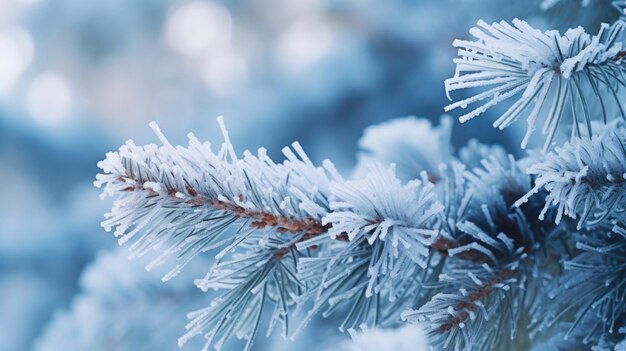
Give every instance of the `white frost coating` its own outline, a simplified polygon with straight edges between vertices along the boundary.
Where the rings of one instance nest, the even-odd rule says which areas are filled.
[[[384,279],[379,279],[380,276],[388,275],[395,276],[415,263],[425,269],[430,246],[438,234],[434,224],[437,215],[444,209],[437,200],[434,185],[426,181],[414,180],[405,185],[397,178],[393,167],[386,169],[376,165],[371,171],[369,175],[361,180],[336,182],[331,185],[332,201],[330,205],[333,211],[326,215],[323,220],[324,224],[331,223],[332,227],[329,231],[331,237],[347,234],[349,240],[353,242],[367,241],[371,246],[378,242],[383,242],[382,252],[372,259],[368,272],[369,277],[368,296],[378,291]]]
[[[601,42],[601,36],[595,36],[592,37],[584,31],[581,26],[575,29],[571,29],[566,32],[565,37],[570,39],[569,46],[573,45],[572,39],[578,40],[584,42],[578,47],[584,47],[577,54],[571,57],[564,59],[560,66],[561,72],[564,78],[569,78],[573,72],[577,72],[581,71],[589,64],[601,64],[613,59],[622,48],[622,43],[617,43],[609,47],[604,43]],[[605,22],[601,27],[601,33],[611,29]]]
[[[417,325],[406,325],[396,329],[366,329],[360,332],[353,333],[353,339],[349,342],[345,342],[339,349],[342,351],[379,351],[383,350],[404,351],[428,351],[428,340],[423,330]]]
[[[507,157],[498,152],[493,152],[478,163],[472,160],[473,169],[467,171],[463,166],[453,163],[443,169],[442,191],[447,225],[442,226],[441,237],[454,244],[447,247],[447,264],[439,275],[437,292],[426,302],[414,305],[414,309],[404,311],[401,316],[404,320],[419,324],[428,334],[432,350],[471,350],[477,345],[486,349],[515,349],[507,346],[511,335],[516,335],[520,316],[497,312],[524,305],[524,296],[529,286],[524,284],[529,266],[525,248],[535,247],[535,231],[527,221],[525,212],[510,205],[530,189],[530,177],[521,170],[512,156]],[[490,149],[473,147],[464,153],[470,154],[477,151],[478,156]],[[464,155],[463,159],[474,160],[475,156]],[[484,333],[485,330],[499,330],[495,334]],[[534,220],[536,211],[531,211]]]
[[[548,135],[546,146],[550,143],[562,114],[565,102],[580,95],[581,73],[590,78],[588,70],[599,67],[604,69],[594,73],[592,84],[596,86],[604,85],[606,70],[622,70],[620,52],[622,45],[618,40],[625,23],[620,21],[611,26],[604,24],[597,35],[592,36],[585,32],[582,27],[571,29],[562,35],[556,31],[541,32],[520,19],[516,19],[510,24],[504,21],[490,24],[481,21],[469,31],[476,39],[475,41],[455,40],[453,45],[458,48],[459,58],[453,59],[457,66],[455,75],[445,81],[445,88],[449,98],[452,91],[480,87],[483,91],[462,100],[456,101],[445,107],[445,111],[475,105],[458,118],[462,122],[468,121],[507,99],[516,97],[515,101],[501,117],[494,123],[494,127],[502,129],[508,126],[524,114],[528,120],[528,132],[521,147],[527,146],[529,134],[535,129],[536,118],[551,105],[550,111],[547,115],[544,130]],[[558,90],[556,94],[548,94],[554,90]]]
[[[367,128],[359,142],[359,146],[362,151],[358,154],[358,162],[355,173],[357,178],[367,174],[367,166],[376,161],[386,166],[396,164],[396,174],[401,180],[406,182],[419,177],[422,171],[426,171],[430,178],[440,178],[439,165],[448,162],[452,155],[450,144],[452,125],[452,119],[445,115],[441,118],[439,126],[434,127],[428,119],[412,117],[397,118]]]
[[[609,219],[611,213],[620,213],[623,209],[622,195],[626,188],[624,173],[626,172],[626,129],[620,124],[613,123],[599,131],[591,140],[587,138],[575,139],[557,148],[546,156],[544,160],[529,167],[528,174],[536,175],[535,186],[523,197],[514,204],[518,207],[525,202],[534,194],[545,188],[547,192],[545,206],[541,214],[541,219],[552,208],[556,208],[556,217],[555,221],[558,225],[564,214],[572,218],[579,218],[578,228],[582,227],[586,223],[592,224]]]
[[[211,208],[212,202],[217,200],[239,205],[248,210],[287,215],[295,219],[313,218],[319,221],[328,210],[327,194],[331,180],[341,180],[333,177],[338,175],[330,163],[326,162],[324,168],[314,166],[299,145],[294,143],[295,155],[288,147],[284,150],[287,160],[281,164],[274,163],[266,154],[265,150],[259,150],[258,157],[246,151],[242,160],[238,159],[223,124],[223,119],[218,118],[225,140],[219,152],[214,153],[209,143],[200,143],[192,134],[187,147],[173,147],[168,141],[154,122],[150,124],[163,145],[137,146],[130,140],[117,151],[108,153],[105,160],[97,164],[104,171],[96,177],[95,186],[104,187],[103,195],[117,197],[111,212],[105,215],[106,219],[101,225],[107,230],[114,230],[124,243],[142,231],[143,236],[130,247],[134,256],[140,256],[154,248],[158,248],[167,255],[183,251],[189,252],[187,258],[224,242],[210,229],[228,221],[213,221],[209,219],[224,215],[223,210]],[[236,214],[226,214],[229,219],[236,220]],[[181,236],[194,239],[181,241]],[[174,276],[180,265],[168,277]]]
[[[498,320],[503,315],[493,312],[499,308],[508,308],[505,304],[509,302],[500,291],[507,291],[516,285],[517,280],[513,273],[517,268],[515,264],[510,264],[495,271],[485,265],[469,265],[463,268],[452,271],[450,275],[440,275],[440,283],[445,285],[444,292],[437,293],[425,304],[414,310],[407,310],[402,313],[402,319],[424,328],[429,338],[429,342],[437,347],[431,346],[431,350],[469,350],[475,345],[482,345],[494,341],[475,335],[476,328],[493,328],[498,325],[503,329],[510,325],[514,332],[516,326],[509,321]],[[493,296],[501,299],[487,298]],[[485,299],[489,305],[483,304]],[[472,298],[478,295],[482,298]],[[458,287],[456,291],[452,287]]]
[[[178,342],[184,343],[195,335],[203,334],[207,340],[206,346],[213,344],[218,350],[230,336],[235,334],[248,340],[245,350],[249,350],[259,326],[249,320],[258,320],[265,305],[274,304],[272,323],[285,321],[286,306],[291,306],[300,286],[295,275],[295,258],[291,257],[283,264],[275,264],[285,255],[296,255],[291,248],[307,233],[331,240],[319,223],[330,210],[329,198],[331,182],[343,180],[329,160],[321,167],[315,167],[299,144],[283,149],[286,159],[282,164],[272,161],[263,148],[255,155],[247,151],[238,157],[229,139],[223,120],[218,118],[225,140],[218,152],[214,152],[209,143],[202,143],[190,133],[188,146],[172,146],[154,122],[150,124],[163,145],[137,146],[130,140],[116,152],[110,152],[98,165],[102,170],[94,184],[103,188],[103,195],[117,197],[110,212],[101,225],[107,230],[113,230],[121,244],[131,241],[131,257],[141,256],[153,250],[160,253],[146,268],[152,269],[173,256],[177,258],[175,267],[163,277],[164,281],[172,278],[199,253],[213,249],[222,249],[215,256],[215,262],[205,277],[195,282],[202,289],[231,289],[207,307],[191,315],[195,318],[187,325],[188,331]]]

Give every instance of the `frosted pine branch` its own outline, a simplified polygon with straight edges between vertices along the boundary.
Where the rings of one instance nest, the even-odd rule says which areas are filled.
[[[131,140],[100,162],[95,185],[116,200],[101,226],[117,235],[120,244],[129,244],[132,257],[157,253],[147,268],[175,260],[175,266],[162,279],[168,280],[202,252],[207,265],[193,282],[202,291],[216,290],[216,296],[201,309],[188,314],[187,332],[178,339],[180,345],[203,336],[205,348],[223,349],[233,337],[244,340],[243,350],[250,351],[258,335],[279,331],[283,337],[295,337],[315,316],[332,317],[339,330],[354,334],[372,328],[401,328],[406,322],[418,324],[427,334],[431,350],[493,350],[572,349],[618,350],[626,345],[626,224],[624,195],[626,191],[626,129],[616,116],[626,120],[622,96],[626,81],[626,50],[622,50],[624,21],[601,25],[596,36],[579,27],[562,32],[539,30],[520,20],[488,24],[482,21],[469,31],[474,39],[453,41],[458,53],[455,75],[444,82],[450,103],[444,111],[462,109],[461,123],[504,106],[493,126],[502,129],[525,117],[528,127],[521,146],[526,148],[534,131],[540,127],[545,137],[544,150],[518,161],[501,148],[472,141],[456,152],[451,144],[451,122],[445,115],[437,127],[425,119],[406,117],[368,128],[359,143],[358,165],[353,179],[344,179],[329,160],[315,166],[298,143],[283,149],[284,161],[274,162],[264,149],[237,154],[221,118],[217,118],[225,141],[215,149],[191,135],[186,146],[173,146],[155,124],[151,124],[161,144],[137,146]],[[364,333],[354,347],[394,348],[387,340],[378,346]],[[624,18],[625,0],[613,2]],[[453,100],[450,94],[470,92],[468,96]],[[569,0],[573,4],[589,5],[589,0]],[[544,9],[560,1],[544,0]],[[568,134],[571,141],[556,146]]]
[[[116,196],[112,211],[102,225],[107,229],[114,228],[122,244],[138,236],[131,248],[133,255],[142,255],[152,250],[160,251],[161,255],[147,267],[159,264],[168,256],[176,255],[181,262],[163,278],[167,281],[198,253],[219,248],[215,263],[205,278],[197,281],[197,285],[204,290],[211,288],[229,290],[208,307],[190,315],[194,320],[188,325],[189,331],[179,342],[184,342],[194,335],[203,334],[207,340],[207,347],[213,343],[219,348],[234,334],[249,341],[245,349],[250,348],[258,329],[262,310],[268,305],[275,306],[270,325],[279,320],[287,330],[289,308],[304,287],[295,276],[297,257],[302,254],[296,250],[296,244],[316,238],[318,245],[331,240],[321,219],[330,209],[328,197],[330,181],[342,179],[329,161],[322,167],[315,167],[297,143],[283,151],[287,159],[281,164],[274,163],[261,148],[256,156],[246,151],[241,159],[236,155],[220,118],[225,140],[217,154],[212,151],[209,143],[201,143],[191,134],[188,147],[173,147],[154,124],[152,126],[163,145],[136,146],[131,140],[99,164],[104,173],[97,175],[96,186],[104,186],[103,195]]]
[[[283,235],[277,234],[267,236],[256,232],[251,234],[237,246],[236,252],[227,260],[218,260],[204,278],[196,280],[196,285],[203,290],[214,289],[227,289],[227,292],[213,300],[208,307],[193,312],[188,315],[192,320],[187,325],[188,332],[178,340],[181,346],[196,335],[203,335],[206,340],[205,350],[212,345],[219,351],[232,336],[247,340],[244,350],[250,350],[261,326],[261,320],[264,311],[272,310],[267,334],[271,333],[274,326],[279,322],[282,326],[282,334],[286,336],[289,323],[289,315],[296,299],[302,292],[304,286],[295,278],[296,268],[295,264],[300,254],[292,245],[299,239],[289,240]]]
[[[370,270],[373,279],[377,279],[379,274],[384,275],[400,271],[402,266],[409,260],[424,268],[428,254],[428,249],[439,232],[434,229],[435,215],[443,210],[433,191],[434,185],[426,180],[428,176],[423,172],[422,181],[415,180],[404,185],[396,178],[394,169],[383,169],[376,167],[362,180],[338,182],[332,184],[331,189],[333,200],[330,205],[333,211],[324,217],[323,223],[330,224],[330,236],[335,237],[345,233],[350,241],[360,241],[365,240],[371,245],[379,241],[385,243],[380,254],[381,262],[372,263]]]
[[[179,257],[179,264],[163,278],[169,280],[198,253],[218,249],[215,262],[205,277],[195,282],[202,289],[223,289],[228,291],[206,308],[189,315],[193,319],[181,343],[198,334],[204,335],[208,345],[213,344],[219,348],[234,334],[248,340],[247,350],[258,331],[262,310],[274,306],[270,326],[280,321],[285,335],[293,305],[314,296],[317,303],[309,315],[313,316],[324,306],[341,305],[348,298],[360,294],[371,302],[384,297],[400,303],[413,296],[414,280],[405,278],[418,269],[425,267],[430,255],[428,247],[437,236],[434,216],[441,210],[431,183],[415,180],[403,186],[390,170],[377,169],[362,181],[344,182],[328,160],[323,167],[315,167],[298,144],[282,150],[287,159],[282,163],[274,163],[261,148],[256,156],[246,151],[242,158],[238,158],[220,119],[225,140],[218,152],[213,152],[209,143],[201,143],[191,134],[188,147],[172,146],[156,126],[152,126],[163,145],[136,146],[131,140],[99,164],[104,173],[98,175],[95,184],[104,188],[102,194],[117,197],[103,225],[107,230],[114,229],[121,244],[134,240],[131,249],[132,255],[143,255],[153,250],[161,253],[147,268],[153,267],[173,255]],[[395,314],[377,303],[356,304],[362,314],[348,314],[341,329],[353,329],[364,323],[374,326],[389,318],[396,319],[401,310],[395,306]],[[351,273],[362,272],[350,277],[342,265],[351,265]],[[327,289],[341,283],[347,290]]]
[[[623,302],[626,298],[626,234],[622,227],[611,232],[610,228],[605,227],[598,231],[592,232],[581,232],[576,235],[576,248],[582,252],[574,258],[564,262],[565,274],[554,287],[551,293],[551,306],[546,318],[542,318],[540,328],[547,328],[558,322],[569,321],[563,337],[584,340],[588,343],[610,343],[620,341],[625,337],[618,335],[624,332],[624,316],[626,316],[626,306]]]
[[[622,57],[620,38],[625,23],[619,21],[611,26],[604,24],[597,35],[591,36],[580,27],[568,30],[563,36],[556,31],[541,32],[523,21],[514,19],[512,25],[504,21],[490,25],[482,21],[469,31],[477,41],[455,40],[453,45],[459,48],[459,57],[454,60],[457,65],[455,76],[444,82],[448,94],[454,91],[472,88],[484,89],[480,93],[445,106],[446,111],[475,105],[458,119],[462,122],[466,122],[506,100],[513,99],[513,103],[494,123],[494,127],[504,129],[525,114],[528,124],[528,130],[522,142],[522,147],[526,146],[540,116],[545,115],[542,133],[547,135],[545,146],[550,145],[561,121],[566,117],[565,111],[568,107],[572,114],[572,133],[581,136],[581,124],[586,125],[588,135],[592,135],[591,120],[595,113],[589,109],[593,101],[600,102],[604,123],[608,120],[608,107],[615,106],[620,110],[622,117],[626,118],[617,94],[617,87],[624,85]],[[580,109],[584,114],[578,116]],[[602,87],[607,93],[601,92]]]
[[[428,182],[425,172],[421,180],[415,180],[403,185],[397,177],[393,167],[386,169],[376,165],[362,180],[335,182],[331,185],[332,200],[330,204],[332,211],[324,217],[323,223],[329,226],[330,237],[346,236],[350,243],[346,245],[338,245],[329,251],[323,252],[317,257],[308,257],[300,260],[298,272],[302,280],[319,287],[304,297],[315,301],[309,317],[326,307],[325,315],[330,314],[336,307],[353,302],[352,311],[340,326],[340,330],[351,330],[364,325],[372,327],[383,324],[386,319],[393,319],[396,323],[399,316],[399,309],[386,308],[380,301],[405,301],[414,294],[415,284],[412,274],[426,268],[430,256],[429,247],[438,234],[436,216],[442,209],[433,190],[434,185]]]
[[[443,196],[445,210],[441,236],[455,245],[448,246],[446,263],[439,277],[439,282],[434,284],[432,289],[436,293],[426,304],[403,313],[403,318],[421,325],[428,331],[432,347],[438,350],[489,350],[497,348],[514,349],[518,328],[524,327],[521,320],[521,307],[532,309],[527,296],[539,296],[543,286],[538,280],[537,267],[547,259],[537,251],[539,235],[543,230],[532,224],[530,219],[537,215],[537,209],[529,205],[522,210],[512,207],[512,203],[530,189],[530,178],[520,169],[513,157],[503,158],[495,155],[482,161],[482,166],[467,172],[461,164],[453,163],[443,169]]]
[[[530,179],[520,168],[512,157],[501,159],[495,155],[482,161],[482,166],[467,172],[462,165],[456,164],[448,169],[444,191],[445,224],[441,233],[447,241],[456,245],[448,250],[448,254],[465,258],[476,257],[468,261],[497,263],[518,247],[531,248],[535,239],[534,230],[527,218],[535,214],[532,209],[528,213],[512,207],[513,203],[530,189]]]
[[[293,145],[296,153],[286,147],[283,151],[288,160],[281,164],[275,164],[262,148],[256,157],[247,151],[242,159],[238,159],[225,131],[226,141],[217,153],[213,152],[209,143],[201,143],[191,134],[188,147],[173,147],[153,123],[153,128],[163,143],[161,147],[154,145],[136,146],[131,140],[98,164],[104,173],[98,175],[95,184],[104,187],[103,194],[118,197],[102,225],[108,230],[115,228],[115,235],[120,237],[120,244],[128,241],[139,233],[144,233],[131,247],[135,255],[143,255],[151,249],[162,249],[164,255],[177,254],[188,260],[199,252],[222,246],[236,239],[226,234],[229,228],[272,228],[279,232],[319,234],[328,230],[319,221],[329,210],[327,195],[331,179],[341,179],[330,162],[325,162],[325,168],[315,167],[297,143]],[[175,274],[179,267],[165,278]]]
[[[416,310],[410,310],[403,313],[403,318],[423,326],[427,331],[431,346],[439,350],[490,350],[506,344],[515,336],[518,316],[510,314],[514,306],[519,306],[524,304],[520,288],[519,262],[495,271],[487,265],[478,266],[459,267],[440,276],[439,292],[427,303]]]
[[[578,228],[588,222],[591,224],[600,222],[615,213],[622,213],[624,204],[623,197],[626,190],[626,129],[613,125],[606,128],[600,128],[600,133],[590,140],[586,138],[577,138],[550,152],[543,161],[533,165],[528,169],[528,173],[536,176],[535,185],[533,189],[516,203],[518,206],[540,190],[545,189],[548,193],[545,199],[545,206],[540,215],[540,219],[544,219],[546,211],[550,208],[555,207],[557,212],[555,220],[558,225],[564,214],[574,219],[579,218]]]

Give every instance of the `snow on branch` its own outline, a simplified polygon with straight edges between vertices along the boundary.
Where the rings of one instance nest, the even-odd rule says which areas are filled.
[[[427,332],[431,347],[443,351],[475,349],[490,350],[509,343],[515,335],[517,326],[517,308],[522,305],[524,296],[521,292],[523,284],[520,280],[519,262],[515,262],[496,271],[487,265],[471,265],[450,270],[440,276],[439,292],[427,303],[416,310],[405,311],[402,315],[404,319],[422,326]]]
[[[355,172],[357,176],[366,175],[371,164],[375,162],[387,165],[396,164],[396,174],[399,179],[406,182],[420,177],[421,172],[427,172],[430,181],[435,182],[440,178],[438,166],[448,161],[452,156],[452,147],[451,143],[452,123],[451,117],[443,115],[438,126],[434,126],[428,119],[412,117],[397,118],[383,123],[366,128],[362,137],[358,143],[361,151],[358,155],[358,161]]]
[[[427,181],[427,175],[423,172],[422,181],[414,180],[404,185],[396,178],[394,167],[384,169],[380,167],[374,167],[370,174],[362,180],[336,182],[331,185],[333,200],[330,204],[333,211],[324,217],[323,223],[331,225],[329,232],[332,238],[345,233],[350,241],[359,241],[366,240],[370,246],[379,241],[386,243],[380,253],[380,261],[372,263],[370,267],[371,285],[380,276],[395,276],[407,262],[411,261],[425,269],[430,246],[438,233],[434,228],[435,215],[443,210],[442,206],[437,200],[433,184]]]
[[[160,252],[160,256],[149,264],[148,269],[163,262],[170,256],[177,256],[179,264],[162,279],[169,280],[198,253],[216,249],[215,262],[204,278],[195,281],[202,290],[215,289],[227,291],[206,308],[190,314],[189,332],[179,340],[182,344],[195,335],[203,335],[209,344],[220,348],[233,334],[248,341],[246,349],[250,348],[259,328],[262,312],[273,306],[269,329],[279,321],[286,336],[292,307],[310,301],[315,301],[305,321],[323,310],[325,317],[347,303],[352,306],[339,329],[352,330],[362,326],[397,325],[400,313],[408,302],[426,298],[415,288],[426,282],[434,282],[444,263],[433,255],[450,255],[471,261],[484,262],[485,250],[477,249],[480,255],[463,253],[467,248],[453,236],[441,236],[442,207],[435,186],[424,171],[421,178],[404,183],[396,176],[394,168],[373,167],[367,176],[360,180],[344,181],[329,161],[324,162],[323,167],[315,167],[297,143],[282,150],[287,159],[282,163],[273,162],[262,148],[256,156],[246,151],[241,158],[237,156],[220,119],[225,141],[216,152],[190,134],[188,146],[172,146],[155,124],[151,125],[163,144],[139,146],[130,141],[98,163],[103,172],[97,176],[95,184],[103,189],[103,196],[113,196],[117,199],[102,225],[108,230],[114,229],[121,243],[132,241],[131,256],[141,256],[153,250]],[[501,237],[493,250],[509,250],[509,242]],[[488,149],[471,148],[466,153],[479,155]],[[467,228],[469,235],[485,236]]]
[[[581,124],[586,125],[588,135],[592,135],[591,122],[594,111],[590,111],[592,103],[600,102],[604,123],[608,120],[611,106],[618,108],[621,116],[626,118],[617,94],[617,87],[625,85],[622,45],[619,41],[625,23],[620,21],[612,25],[603,24],[598,34],[592,37],[581,27],[569,30],[563,35],[554,30],[543,32],[516,18],[511,24],[504,21],[490,24],[481,21],[469,32],[475,37],[475,41],[455,40],[453,45],[458,48],[459,57],[453,60],[457,64],[455,76],[444,81],[449,98],[452,91],[479,88],[482,92],[454,102],[444,108],[446,112],[458,108],[465,109],[472,104],[471,110],[458,118],[463,123],[507,100],[512,99],[513,103],[494,123],[494,127],[502,129],[510,125],[522,116],[527,116],[528,129],[521,146],[526,147],[531,134],[536,128],[539,116],[545,116],[542,132],[547,135],[545,147],[550,145],[561,121],[566,118],[565,110],[569,106],[572,123],[572,134],[581,135]],[[582,116],[577,116],[582,109]]]
[[[536,252],[539,232],[527,219],[536,216],[535,209],[530,207],[522,209],[512,207],[513,201],[530,189],[530,179],[520,168],[512,157],[499,157],[495,154],[483,160],[482,165],[468,172],[463,165],[456,163],[443,167],[442,191],[445,209],[441,237],[433,246],[441,252],[443,248],[447,249],[447,259],[438,280],[431,288],[436,292],[428,302],[416,308],[405,311],[402,315],[404,319],[422,326],[427,330],[432,347],[438,350],[492,349],[510,344],[518,332],[520,317],[519,308],[526,305],[526,292],[539,293],[541,285],[536,283],[533,270],[544,258]]]
[[[396,329],[365,329],[353,335],[353,339],[349,342],[346,342],[340,347],[340,351],[378,351],[383,350],[406,351],[428,351],[428,341],[422,330],[417,326],[411,325],[407,325]]]
[[[359,180],[331,183],[332,200],[330,204],[332,211],[324,217],[323,223],[329,226],[330,237],[345,237],[350,243],[339,243],[315,257],[303,257],[298,264],[298,273],[301,280],[318,287],[302,298],[315,302],[308,318],[323,309],[326,317],[341,305],[351,305],[350,311],[339,330],[352,330],[365,325],[372,327],[383,324],[390,319],[397,323],[401,309],[397,306],[389,308],[391,304],[382,301],[394,301],[405,302],[413,295],[420,283],[414,280],[414,273],[427,268],[427,263],[431,255],[429,247],[438,235],[437,215],[442,211],[442,206],[437,200],[434,185],[426,180],[427,176],[424,172],[421,179],[404,184],[396,177],[394,167],[374,166],[366,177]]]
[[[282,324],[282,334],[286,336],[289,323],[289,314],[296,299],[302,292],[304,286],[296,277],[296,261],[301,254],[295,249],[293,243],[298,240],[286,240],[285,236],[278,233],[268,236],[256,232],[251,234],[238,246],[236,252],[227,260],[218,260],[204,278],[196,280],[196,285],[204,291],[211,289],[228,289],[225,293],[211,301],[208,307],[193,312],[188,315],[191,320],[187,325],[188,332],[178,340],[180,347],[196,335],[203,335],[206,340],[205,350],[212,345],[219,351],[232,336],[247,340],[244,350],[250,350],[259,331],[264,311],[271,310],[268,336],[277,323]]]
[[[600,128],[599,134],[593,136],[590,140],[586,138],[576,138],[546,155],[544,160],[529,167],[528,173],[536,176],[535,185],[526,195],[516,202],[517,207],[526,201],[534,194],[545,188],[547,192],[544,208],[539,218],[544,219],[546,211],[552,207],[556,208],[555,222],[559,224],[564,214],[574,219],[579,218],[578,225],[579,229],[588,222],[592,224],[598,223],[608,218],[613,214],[622,212],[624,204],[623,197],[626,190],[626,131],[623,127],[612,124],[604,128]]]
[[[299,145],[283,149],[286,159],[283,163],[274,163],[261,148],[256,156],[246,151],[239,159],[230,141],[222,120],[218,119],[226,140],[216,154],[209,143],[201,143],[190,134],[188,147],[172,146],[155,124],[151,124],[163,145],[137,146],[130,140],[116,152],[108,153],[106,159],[98,164],[104,173],[97,175],[95,186],[104,187],[103,195],[115,196],[116,200],[102,225],[108,230],[114,229],[121,244],[134,239],[131,249],[133,256],[140,256],[152,250],[161,251],[160,256],[149,264],[148,269],[163,262],[170,256],[177,256],[179,264],[162,279],[169,280],[198,253],[214,249],[220,249],[211,268],[205,277],[195,282],[202,290],[223,289],[227,291],[204,309],[191,313],[188,333],[179,339],[181,345],[194,336],[201,334],[207,339],[206,346],[213,345],[219,349],[234,335],[247,340],[245,350],[249,350],[258,331],[263,311],[273,304],[270,327],[280,322],[286,335],[289,309],[305,287],[296,276],[296,263],[299,256],[309,254],[310,250],[297,251],[297,244],[315,239],[318,246],[332,240],[328,234],[328,226],[321,223],[322,217],[330,211],[330,182],[342,179],[328,160],[323,167],[315,167]]]
[[[115,235],[120,237],[120,243],[125,243],[141,233],[130,248],[134,255],[142,255],[154,248],[164,254],[150,265],[159,264],[166,255],[178,254],[184,261],[164,279],[169,279],[190,259],[197,253],[226,245],[241,239],[252,229],[270,228],[279,232],[317,234],[325,233],[328,229],[319,222],[329,210],[328,192],[331,180],[341,179],[329,160],[321,167],[314,167],[298,143],[293,143],[293,149],[286,148],[282,150],[287,159],[281,164],[274,163],[261,148],[256,155],[245,152],[243,158],[238,158],[220,119],[226,140],[217,153],[213,152],[209,143],[201,143],[190,133],[188,147],[173,147],[156,126],[151,124],[163,146],[152,145],[137,146],[130,140],[116,152],[108,153],[105,160],[98,163],[103,172],[97,175],[96,186],[104,188],[102,194],[116,197],[112,210],[101,225],[107,230],[115,229]],[[233,236],[228,232],[234,228],[240,233]]]

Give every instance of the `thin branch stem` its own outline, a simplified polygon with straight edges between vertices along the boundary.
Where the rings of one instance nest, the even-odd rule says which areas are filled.
[[[490,296],[494,290],[493,287],[498,284],[499,284],[512,277],[515,272],[511,269],[505,269],[493,278],[480,287],[474,290],[463,300],[456,304],[453,308],[455,311],[459,311],[459,316],[450,316],[450,321],[439,326],[439,332],[444,333],[455,327],[459,327],[471,315],[467,310],[472,311],[476,310],[477,306],[475,302]]]
[[[256,229],[273,228],[280,233],[305,233],[302,237],[287,247],[280,249],[275,256],[279,259],[283,257],[297,244],[328,232],[332,227],[331,222],[325,225],[313,218],[297,219],[279,215],[266,211],[261,211],[249,209],[231,202],[208,198],[188,185],[186,191],[190,198],[180,198],[176,196],[177,189],[167,189],[167,193],[171,198],[180,202],[201,206],[210,206],[215,209],[223,210],[233,213],[239,217],[252,220],[249,226]],[[431,246],[443,256],[449,256],[448,250],[462,245],[456,241],[439,236]],[[142,181],[127,177],[119,176],[118,181],[128,183],[135,183],[123,189],[123,191],[145,191],[157,194],[158,192],[151,188],[145,188]],[[482,263],[489,261],[488,257],[477,251],[471,250],[457,254],[456,257],[475,262]],[[343,233],[334,239],[341,241],[349,241],[347,233]],[[243,202],[243,196],[239,199]]]

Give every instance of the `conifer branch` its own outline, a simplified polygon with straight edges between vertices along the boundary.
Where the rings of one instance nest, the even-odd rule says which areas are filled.
[[[362,150],[355,179],[345,180],[328,160],[316,167],[298,143],[282,150],[286,160],[276,164],[263,149],[237,155],[222,120],[218,119],[225,141],[216,152],[190,134],[188,146],[172,146],[155,124],[151,125],[163,145],[136,146],[131,140],[101,161],[95,184],[116,201],[101,225],[119,237],[120,245],[132,240],[131,257],[159,251],[148,269],[174,255],[178,263],[162,280],[173,278],[195,255],[212,250],[212,265],[195,284],[204,291],[211,289],[224,291],[205,308],[191,313],[187,333],[179,339],[180,345],[199,334],[219,350],[233,336],[246,340],[245,351],[249,351],[267,316],[268,334],[278,326],[284,336],[295,336],[315,316],[341,315],[340,330],[354,334],[358,329],[399,326],[404,321],[419,323],[429,334],[431,347],[438,350],[475,350],[510,349],[529,345],[534,337],[557,329],[561,335],[581,339],[570,344],[618,345],[624,338],[615,332],[626,328],[626,277],[623,260],[625,244],[626,132],[622,125],[609,120],[614,108],[626,119],[618,93],[626,83],[624,56],[620,40],[624,22],[603,26],[595,37],[576,27],[564,33],[538,31],[523,21],[480,23],[470,31],[476,41],[454,41],[459,50],[456,75],[445,82],[447,92],[479,87],[483,92],[450,104],[445,110],[475,106],[460,118],[463,123],[508,99],[515,101],[493,125],[502,129],[526,115],[529,129],[522,143],[524,148],[540,116],[544,116],[545,151],[549,148],[562,121],[571,116],[571,141],[551,151],[517,160],[498,146],[485,146],[473,140],[456,154],[450,144],[451,126],[446,116],[439,127],[410,116],[368,129],[360,144]],[[293,315],[303,308],[310,308],[296,331],[292,332]],[[564,215],[578,219],[579,233],[572,234],[574,225]],[[552,307],[544,302],[547,295],[555,299]],[[597,103],[601,114],[590,109]],[[557,280],[554,291],[546,287]]]
[[[550,295],[552,308],[546,313],[547,318],[543,318],[539,328],[548,328],[555,324],[569,321],[563,335],[565,339],[575,336],[579,340],[584,340],[588,342],[605,343],[621,341],[624,336],[619,336],[623,331],[626,324],[626,306],[624,302],[626,298],[626,232],[623,228],[623,224],[619,224],[612,230],[605,225],[599,230],[591,232],[584,231],[576,234],[576,247],[580,253],[564,263],[565,273],[554,287]]]
[[[475,104],[471,111],[462,115],[459,120],[464,123],[506,100],[517,97],[514,103],[494,123],[494,127],[502,129],[510,125],[523,115],[527,115],[528,129],[522,143],[523,149],[527,145],[532,132],[536,129],[537,120],[540,115],[546,115],[542,133],[547,134],[544,149],[550,145],[561,122],[567,116],[564,112],[570,100],[572,135],[582,136],[581,125],[585,126],[589,138],[593,133],[591,125],[593,113],[588,110],[594,98],[601,104],[604,124],[609,118],[607,108],[614,105],[619,111],[623,119],[626,115],[617,96],[617,89],[625,84],[622,46],[619,40],[622,34],[624,22],[619,21],[612,25],[603,24],[597,35],[591,36],[580,27],[568,30],[563,36],[555,31],[542,32],[517,19],[512,24],[505,22],[489,24],[481,21],[469,31],[477,41],[456,40],[453,45],[459,48],[459,57],[453,61],[457,64],[455,76],[445,81],[446,93],[471,88],[485,88],[481,93],[452,103],[444,109],[448,111],[458,108],[464,109],[469,105]],[[578,117],[579,109],[584,112],[584,116]],[[606,89],[606,94],[600,92],[601,87]]]
[[[213,266],[204,278],[195,282],[203,290],[211,288],[229,290],[210,306],[193,314],[188,333],[179,341],[184,342],[195,335],[204,334],[208,344],[222,345],[234,332],[252,342],[259,323],[239,323],[238,319],[260,318],[262,310],[274,305],[271,324],[281,321],[285,335],[292,307],[310,299],[316,301],[309,318],[327,306],[326,315],[353,297],[359,296],[342,325],[342,330],[351,330],[365,324],[376,326],[385,320],[398,322],[400,307],[381,309],[380,299],[405,301],[416,297],[415,284],[421,284],[410,276],[424,269],[432,258],[430,249],[436,237],[441,255],[448,255],[450,249],[461,246],[452,239],[439,236],[437,213],[442,210],[427,174],[405,185],[396,178],[393,169],[374,168],[362,181],[344,181],[329,161],[319,168],[312,165],[298,144],[294,144],[298,157],[289,149],[283,149],[287,159],[283,164],[275,164],[261,149],[256,157],[246,151],[242,159],[238,159],[225,131],[225,142],[218,153],[212,153],[209,143],[201,143],[191,135],[188,147],[173,147],[156,126],[152,125],[164,146],[147,145],[140,148],[130,141],[98,165],[105,171],[97,176],[96,185],[104,187],[103,194],[117,197],[113,209],[102,225],[114,229],[122,244],[142,232],[131,248],[133,255],[142,255],[153,249],[162,253],[149,267],[159,264],[168,256],[176,255],[182,260],[163,280],[170,279],[199,252],[220,248]],[[457,255],[472,260],[483,259],[470,251]]]
[[[574,219],[579,217],[578,226],[579,230],[585,224],[594,225],[606,220],[615,219],[615,214],[623,212],[624,203],[623,199],[626,188],[626,129],[614,123],[603,128],[596,128],[600,131],[590,139],[584,138],[576,138],[551,152],[541,162],[531,165],[528,170],[529,174],[536,175],[535,187],[515,203],[518,207],[533,195],[543,189],[547,191],[544,208],[539,217],[543,220],[548,209],[555,207],[556,211],[555,221],[558,225],[564,214]]]

